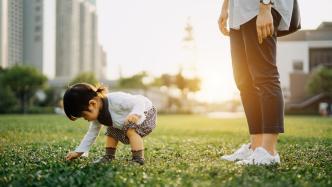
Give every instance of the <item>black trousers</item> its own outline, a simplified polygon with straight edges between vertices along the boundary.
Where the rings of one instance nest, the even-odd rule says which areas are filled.
[[[236,84],[240,92],[241,97],[249,128],[250,134],[275,133],[284,133],[284,104],[282,92],[280,87],[279,74],[276,64],[276,45],[277,41],[276,34],[264,40],[262,44],[258,44],[258,40],[256,26],[256,17],[241,26],[239,30],[230,29],[230,40],[233,72]],[[272,10],[275,31],[279,24],[281,17],[275,10]]]

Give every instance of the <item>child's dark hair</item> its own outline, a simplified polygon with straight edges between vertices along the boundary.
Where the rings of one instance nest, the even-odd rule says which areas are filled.
[[[65,113],[69,119],[74,120],[77,118],[82,117],[82,112],[85,111],[89,111],[88,109],[89,101],[94,98],[98,96],[103,98],[107,91],[105,87],[101,86],[97,88],[94,86],[87,83],[79,83],[71,86],[67,89],[64,95],[63,100],[63,104]]]

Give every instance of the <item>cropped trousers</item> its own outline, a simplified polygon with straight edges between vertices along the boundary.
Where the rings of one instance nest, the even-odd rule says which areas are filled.
[[[258,41],[256,26],[256,17],[246,23],[240,26],[240,30],[230,29],[230,39],[233,73],[237,88],[239,89],[241,98],[249,128],[249,134],[261,134],[265,133],[269,134],[284,133],[284,104],[282,91],[280,85],[278,69],[276,63],[276,47],[277,41],[276,34],[265,39],[261,45]],[[273,8],[272,13],[274,21],[274,28],[277,30],[281,17]]]

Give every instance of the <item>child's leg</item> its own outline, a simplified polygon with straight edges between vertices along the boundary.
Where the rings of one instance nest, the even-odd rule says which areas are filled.
[[[138,162],[140,164],[144,164],[144,149],[143,140],[141,136],[134,130],[136,129],[129,128],[127,132],[127,136],[128,136],[132,151],[133,161]]]
[[[142,137],[138,134],[137,133],[135,130],[136,129],[129,128],[127,132],[127,135],[129,139],[132,150],[136,151],[139,150],[143,150],[144,148],[143,141]]]
[[[105,151],[105,155],[98,159],[93,162],[96,163],[106,163],[110,162],[115,159],[116,148],[118,143],[118,140],[117,140],[111,136],[107,135],[106,138],[106,144]]]
[[[117,140],[110,136],[106,136],[106,147],[109,147],[116,148],[118,143],[118,140]]]
[[[110,136],[106,136],[106,141],[105,156],[111,159],[114,159],[115,157],[116,149],[118,142],[119,141]]]

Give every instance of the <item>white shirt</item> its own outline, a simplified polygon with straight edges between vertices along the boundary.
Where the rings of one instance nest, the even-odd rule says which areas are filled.
[[[229,0],[229,27],[233,29],[239,29],[241,25],[247,22],[253,18],[258,15],[259,11],[260,0]],[[272,6],[281,16],[282,17],[279,25],[278,30],[287,30],[289,29],[292,13],[294,0],[274,0],[274,5]]]
[[[127,93],[121,92],[114,92],[112,93],[108,93],[107,95],[109,107],[109,111],[111,115],[114,128],[122,129],[124,125],[125,120],[128,115],[133,114],[140,116],[139,124],[143,123],[146,118],[144,112],[150,110],[152,107],[152,102],[147,98],[141,95],[132,95]],[[95,140],[99,133],[102,126],[98,121],[92,121],[86,134],[82,140],[80,144],[75,150],[75,152],[87,152],[95,141]]]

